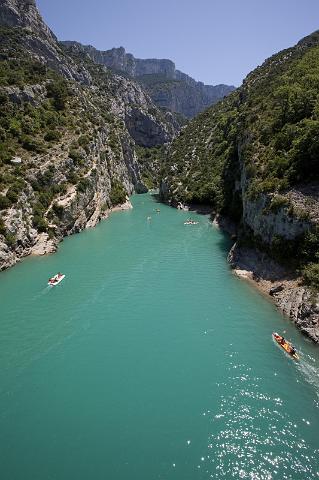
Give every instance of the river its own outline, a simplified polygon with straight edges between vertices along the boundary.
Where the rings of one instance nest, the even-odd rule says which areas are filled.
[[[270,302],[252,287],[232,274],[226,260],[230,242],[206,217],[193,214],[199,225],[183,226],[189,214],[157,203],[151,194],[132,196],[133,210],[115,213],[96,227],[64,240],[56,254],[41,258],[28,258],[13,268],[0,274],[0,458],[1,480],[119,480],[286,479],[297,480],[319,478],[319,349],[297,331],[290,321],[281,315]],[[300,363],[293,361],[272,341],[271,334],[275,329],[293,341],[301,357]],[[59,271],[67,275],[58,287],[46,287],[47,278]]]

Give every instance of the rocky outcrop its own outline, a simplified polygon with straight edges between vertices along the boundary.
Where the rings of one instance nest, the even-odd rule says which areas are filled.
[[[170,112],[162,112],[153,102],[141,86],[137,82],[114,73],[110,80],[110,87],[112,90],[113,96],[111,108],[112,113],[119,116],[125,123],[132,137],[138,145],[145,147],[149,147],[170,142],[178,132],[179,126]],[[86,55],[74,45],[67,43],[64,47],[64,52],[85,66],[86,62]]]
[[[125,118],[125,122],[128,130],[138,145],[145,147],[152,147],[159,144],[163,144],[169,142],[172,137],[169,132],[165,130],[162,126],[156,119],[156,117],[152,117],[149,113],[145,113],[140,109],[134,107],[129,109]]]
[[[10,116],[13,109],[19,118],[7,133],[7,157],[0,157],[0,270],[10,267],[26,255],[51,253],[56,250],[58,243],[66,236],[94,226],[116,206],[123,203],[134,190],[141,192],[146,189],[142,181],[135,145],[154,146],[169,142],[176,132],[171,113],[164,114],[156,106],[138,83],[107,71],[105,67],[97,66],[87,56],[75,54],[74,49],[61,48],[54,35],[43,21],[33,1],[0,0],[0,48],[8,66],[12,60],[19,74],[10,83],[0,88],[1,103],[8,122],[12,120]],[[15,165],[11,160],[14,155],[20,157],[19,165]],[[22,79],[34,79],[34,84],[28,83],[21,85]]]
[[[273,260],[266,254],[258,250],[241,247],[235,243],[228,256],[229,262],[234,271],[238,276],[252,282],[260,290],[265,294],[271,296],[278,308],[293,321],[299,330],[313,340],[314,342],[319,343],[319,295],[303,285],[301,279],[292,271],[287,270]]]
[[[291,206],[287,205],[280,207],[274,211],[270,211],[271,200],[277,196],[271,194],[269,195],[261,195],[254,201],[248,199],[244,197],[243,206],[243,219],[245,223],[255,235],[260,237],[265,244],[270,244],[276,235],[277,236],[289,240],[293,240],[304,232],[309,230],[311,225],[310,221],[299,217],[288,213]],[[279,198],[285,198],[284,196]]]
[[[166,80],[162,78],[153,80],[151,85],[147,77],[140,77],[140,81],[144,86],[155,103],[162,108],[167,108],[174,112],[178,112],[188,118],[193,118],[199,113],[217,102],[232,91],[234,88],[226,85],[218,85],[214,86],[206,85],[200,82],[179,80]],[[184,74],[180,76],[183,78]]]
[[[318,185],[299,186],[282,192],[280,194],[271,192],[267,193],[260,193],[252,197],[249,193],[249,189],[251,185],[251,179],[248,174],[243,153],[245,141],[239,141],[237,148],[238,170],[239,180],[235,182],[234,189],[238,194],[242,202],[242,221],[244,228],[246,228],[265,245],[270,245],[276,237],[282,240],[293,241],[312,228],[315,227],[319,219],[319,192]]]
[[[315,32],[295,46],[274,55],[247,76],[241,87],[224,99],[192,120],[173,141],[163,167],[163,178],[160,191],[163,199],[171,204],[210,203],[217,213],[230,217],[238,226],[236,252],[240,254],[234,263],[236,272],[240,275],[258,281],[258,285],[268,281],[266,292],[270,292],[280,308],[291,317],[297,326],[317,341],[318,319],[315,295],[303,283],[318,289],[319,251],[319,172],[317,158],[319,143],[317,134],[318,128],[318,118],[315,106],[318,101],[318,89],[308,83],[308,78],[319,79],[319,32]],[[290,266],[303,278],[290,278],[285,270],[271,278],[270,274],[279,268],[269,258]]]
[[[0,0],[0,22],[2,26],[13,27],[21,27],[27,29],[34,34],[48,41],[48,43],[54,43],[57,39],[53,33],[43,21],[37,9],[35,0]]]
[[[140,187],[140,179],[137,160],[131,145],[128,133],[124,133],[122,141],[127,143],[126,150],[122,150],[119,156],[107,146],[108,130],[100,131],[91,143],[87,152],[83,153],[83,159],[87,167],[87,172],[79,185],[69,185],[65,193],[58,194],[47,208],[44,217],[49,224],[51,234],[39,232],[33,225],[34,212],[32,207],[36,198],[32,185],[39,175],[39,168],[30,168],[25,179],[27,184],[16,205],[2,213],[2,218],[6,229],[14,239],[9,247],[4,241],[0,241],[0,270],[10,267],[26,255],[33,254],[41,255],[54,252],[58,243],[65,236],[79,232],[86,228],[95,226],[107,213],[111,207],[112,183],[114,178],[118,179],[128,195],[133,193],[135,183]],[[68,157],[68,150],[62,151],[56,150],[54,155],[47,157],[46,170],[54,161],[54,172],[47,187],[67,182],[68,173],[74,168],[74,161]],[[34,162],[41,161],[39,156],[32,158]]]
[[[32,105],[40,105],[46,98],[46,89],[44,85],[25,85],[22,87],[11,86],[9,87],[1,87],[1,93],[7,95],[9,99],[13,104],[22,105],[25,103],[28,103]]]
[[[230,93],[236,87],[225,85],[206,85],[201,82],[197,82],[186,74],[176,69],[173,61],[166,59],[137,59],[131,54],[127,53],[123,47],[102,51],[96,49],[92,46],[85,46],[77,42],[66,41],[62,44],[73,48],[86,54],[95,62],[115,71],[123,73],[135,79],[142,84],[153,100],[159,107],[167,109],[173,112],[177,112],[190,119],[206,108]]]
[[[66,58],[57,41],[56,37],[43,20],[36,6],[35,0],[0,0],[0,26],[15,29],[18,36],[23,29],[23,38],[24,48],[32,58],[39,60],[68,78],[88,84],[92,81],[87,71],[78,67],[70,58]]]
[[[82,45],[81,43],[73,41],[63,41],[62,43],[68,47],[72,46],[88,54],[94,62],[104,65],[112,70],[124,73],[134,78],[144,75],[157,74],[162,74],[170,78],[175,78],[175,64],[170,60],[165,59],[161,60],[157,59],[137,59],[131,54],[126,52],[123,47],[115,48],[104,51],[99,50],[90,45]]]

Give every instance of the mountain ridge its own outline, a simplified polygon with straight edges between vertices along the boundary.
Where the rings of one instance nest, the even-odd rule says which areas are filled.
[[[193,78],[177,69],[174,62],[168,59],[140,59],[125,51],[124,47],[114,48],[109,50],[101,51],[90,45],[83,45],[79,42],[73,41],[61,41],[63,45],[77,49],[88,55],[92,60],[109,68],[119,73],[125,74],[141,83],[150,95],[154,102],[159,106],[184,115],[188,118],[191,118],[233,91],[236,87],[223,84],[215,85],[206,85],[202,82],[194,80]]]

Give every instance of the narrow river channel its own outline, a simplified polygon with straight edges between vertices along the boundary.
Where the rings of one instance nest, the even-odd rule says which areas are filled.
[[[61,245],[57,254],[43,258],[28,258],[15,267],[0,274],[0,457],[1,480],[146,480],[259,479],[298,480],[319,478],[319,350],[305,338],[261,295],[250,286],[233,275],[226,262],[229,240],[204,216],[192,215],[200,224],[187,226],[183,224],[190,214],[157,204],[151,195],[132,196],[133,210],[114,214],[96,228],[68,238]],[[301,356],[300,362],[291,361],[271,340],[273,330],[282,332],[293,341]],[[46,287],[47,278],[59,271],[67,275],[58,287]]]

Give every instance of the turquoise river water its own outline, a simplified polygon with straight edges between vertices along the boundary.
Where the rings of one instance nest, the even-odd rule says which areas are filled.
[[[15,267],[0,274],[0,480],[117,480],[288,479],[295,480],[319,478],[319,349],[303,336],[256,290],[233,275],[226,262],[229,241],[205,216],[191,215],[200,222],[195,226],[182,225],[189,214],[156,203],[151,195],[132,196],[133,210],[114,214],[95,228],[65,239],[57,254],[43,258],[28,258]],[[300,363],[293,361],[271,340],[273,330],[282,332],[294,342],[301,355]],[[46,287],[47,278],[59,271],[65,272],[66,278],[58,287]]]

